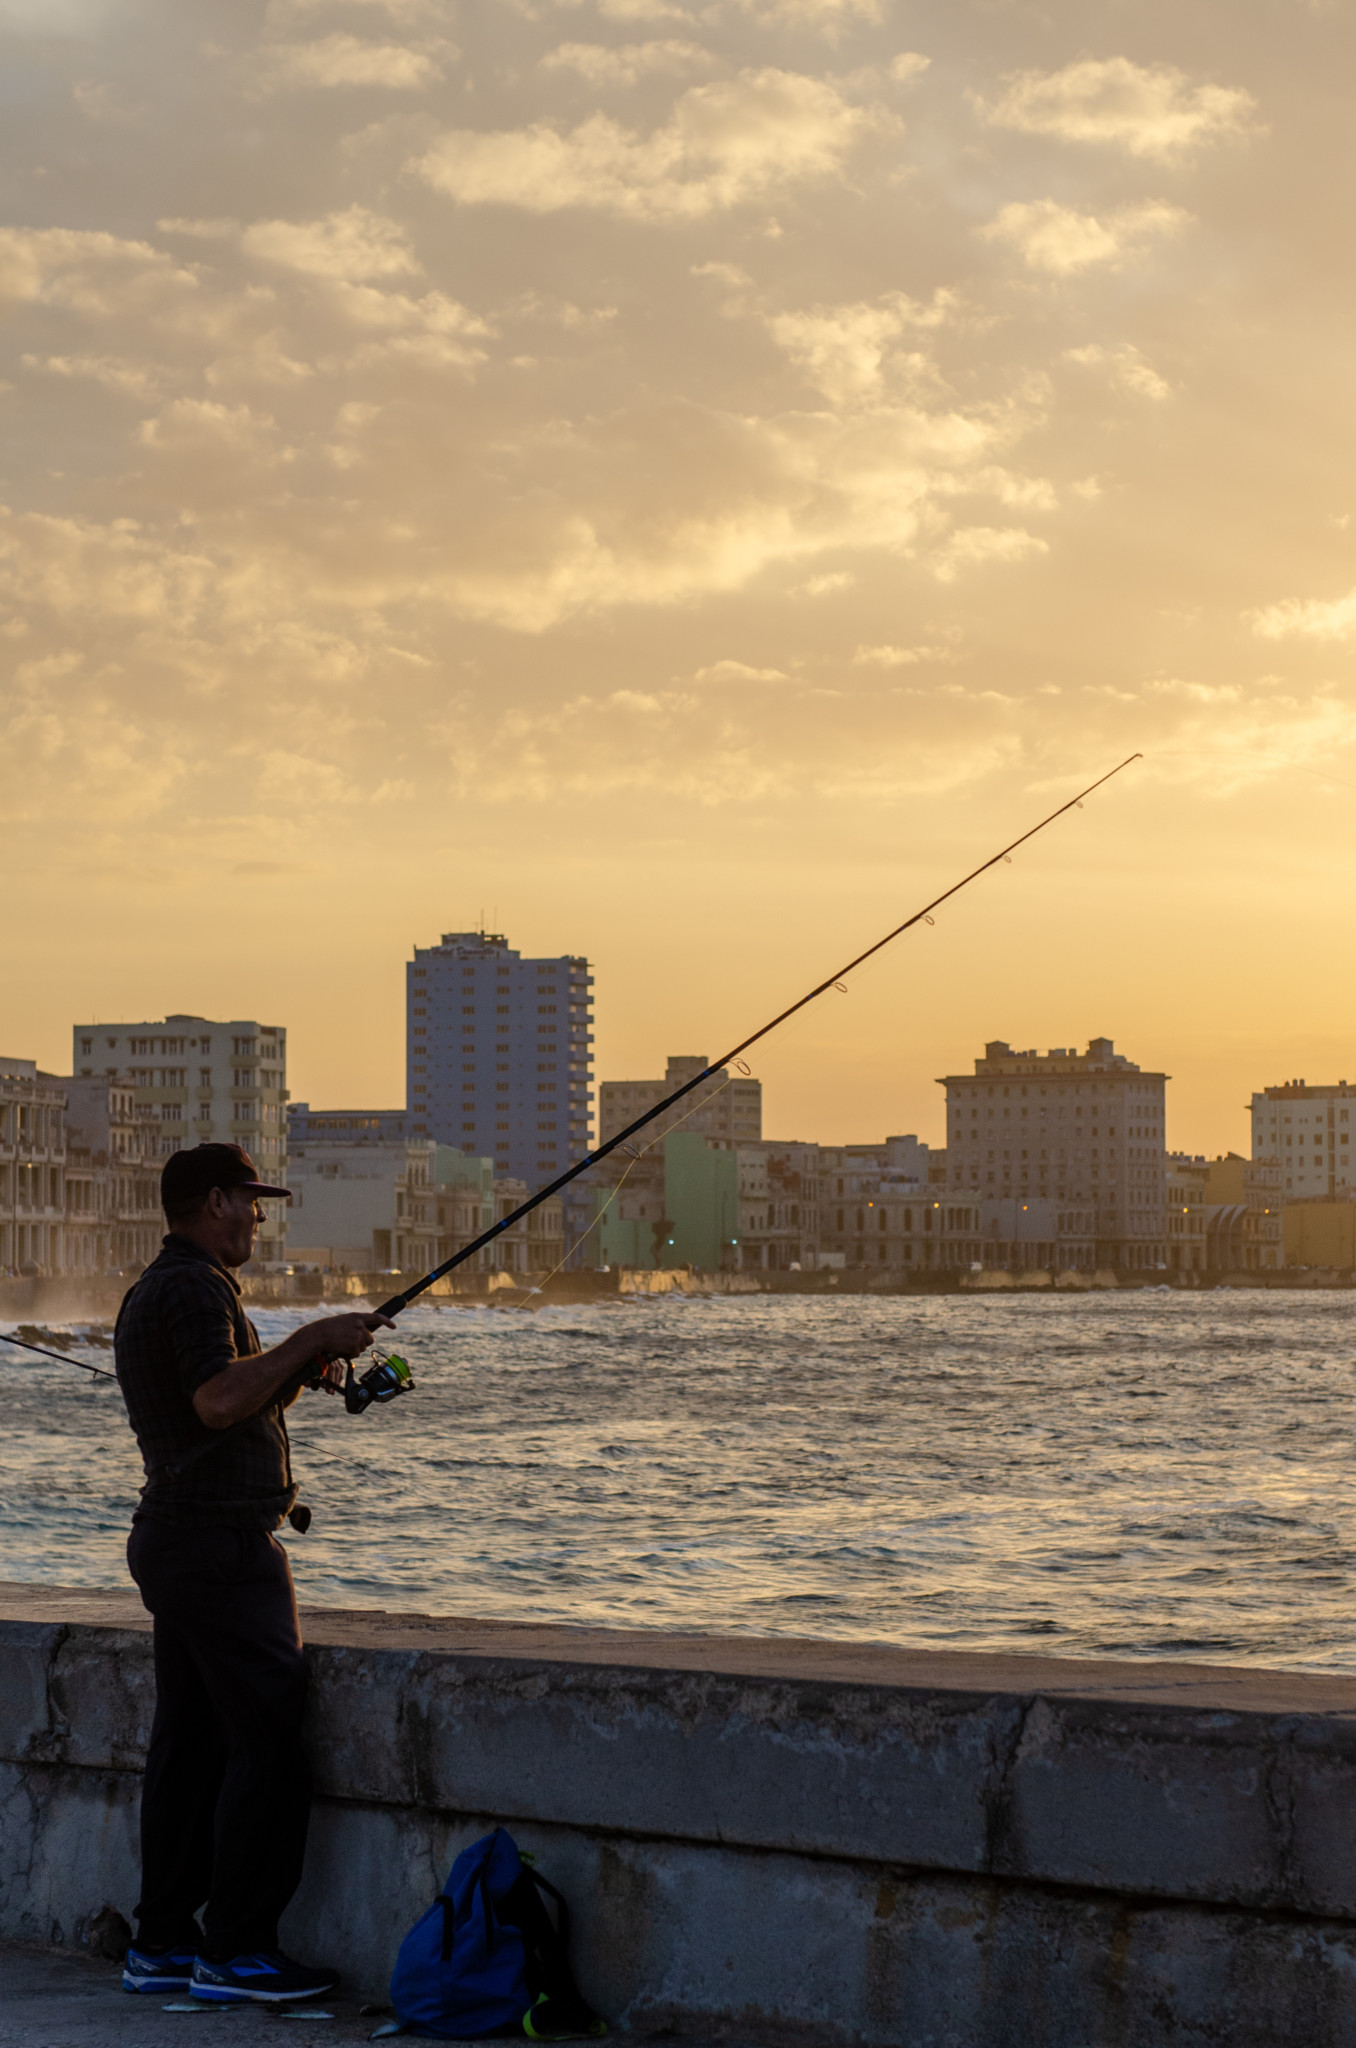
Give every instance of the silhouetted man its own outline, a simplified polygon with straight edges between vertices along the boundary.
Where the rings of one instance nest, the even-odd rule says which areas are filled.
[[[235,1271],[251,1257],[265,1196],[289,1197],[289,1190],[264,1183],[242,1147],[207,1143],[173,1155],[162,1170],[161,1197],[169,1228],[162,1251],[126,1295],[114,1334],[117,1371],[147,1473],[128,1544],[128,1565],[153,1618],[157,1698],[142,1800],[142,1885],[137,1932],[122,1979],[130,1991],[183,1991],[213,2002],[297,2000],[334,1988],[338,1973],[294,1963],[278,1947],[278,1920],[300,1882],[309,1814],[309,1779],[301,1737],[306,1675],[288,1555],[273,1533],[287,1518],[303,1528],[283,1411],[326,1357],[352,1358],[368,1347],[385,1316],[346,1314],[309,1322],[266,1352],[244,1310]]]

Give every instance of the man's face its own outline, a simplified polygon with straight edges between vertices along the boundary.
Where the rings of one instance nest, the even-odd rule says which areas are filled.
[[[227,1265],[236,1266],[245,1264],[251,1256],[260,1223],[265,1214],[257,1198],[245,1190],[236,1188],[229,1191],[215,1190],[209,1199],[213,1206],[220,1202],[220,1236],[218,1244],[219,1254]]]

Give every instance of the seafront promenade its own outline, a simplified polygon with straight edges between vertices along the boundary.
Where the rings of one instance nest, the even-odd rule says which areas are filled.
[[[354,1995],[380,1998],[398,1939],[436,1891],[453,1852],[497,1820],[509,1826],[574,1905],[583,1987],[620,2030],[756,2042],[932,2048],[1271,2048],[1282,2042],[1334,2048],[1356,2037],[1356,1679],[1236,1668],[928,1653],[859,1644],[565,1628],[379,1612],[312,1610],[305,1615],[314,1685],[312,1744],[320,1793],[306,1880],[284,1932],[295,1951],[345,1957]],[[78,1949],[93,1913],[107,1903],[127,1914],[135,1898],[134,1817],[151,1700],[148,1627],[134,1594],[9,1585],[0,1589],[0,1936]]]

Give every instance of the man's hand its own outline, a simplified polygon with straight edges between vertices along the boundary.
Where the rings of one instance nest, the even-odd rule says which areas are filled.
[[[309,1323],[293,1335],[313,1340],[312,1358],[326,1357],[355,1358],[372,1345],[374,1331],[379,1327],[394,1328],[393,1320],[379,1314],[348,1313],[322,1318]]]
[[[396,1327],[390,1318],[375,1312],[367,1314],[351,1313],[321,1318],[304,1324],[276,1346],[260,1355],[239,1359],[197,1388],[192,1401],[200,1420],[210,1429],[225,1429],[266,1409],[283,1385],[319,1357],[353,1358],[371,1346],[376,1329]]]

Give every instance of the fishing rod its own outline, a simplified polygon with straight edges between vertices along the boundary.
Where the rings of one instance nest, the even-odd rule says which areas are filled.
[[[66,1353],[40,1346],[0,1331],[0,1341],[77,1367],[99,1377],[115,1380],[116,1374],[77,1358],[72,1358]]]
[[[1075,807],[1141,756],[1137,751],[1019,836],[745,1038],[703,1070],[639,1116],[632,1123],[533,1194],[527,1200],[406,1289],[383,1302],[376,1313],[396,1316],[442,1277],[469,1260],[539,1206],[620,1147],[647,1126],[828,990],[842,985],[844,978],[919,922],[932,922],[932,912],[996,865],[1009,861],[1015,851]]]

